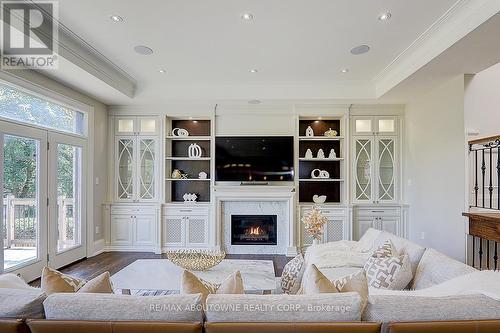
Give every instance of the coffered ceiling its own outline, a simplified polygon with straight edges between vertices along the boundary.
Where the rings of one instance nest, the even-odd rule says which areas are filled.
[[[172,100],[325,99],[373,99],[381,96],[494,14],[499,1],[483,0],[272,0],[133,0],[59,0],[59,20],[69,32],[109,66],[94,73],[87,70],[85,74],[80,73],[84,65],[69,61],[57,71],[47,71],[44,73],[92,95],[108,104],[156,104]],[[121,80],[127,80],[135,86],[133,95],[120,92],[118,80],[104,80],[110,69],[122,72]],[[360,45],[369,45],[370,52],[354,56],[349,50]],[[152,55],[141,55],[134,51],[134,46],[145,45],[153,50]],[[479,4],[492,6],[480,16],[473,16]],[[378,19],[382,13],[391,13],[391,19],[384,21]],[[253,20],[241,19],[244,12],[253,15]],[[461,30],[456,28],[465,20],[470,23]],[[114,15],[122,19],[117,22],[110,18]]]

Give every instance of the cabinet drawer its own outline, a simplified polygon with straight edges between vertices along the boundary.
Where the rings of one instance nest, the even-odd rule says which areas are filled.
[[[116,206],[112,206],[111,209],[111,214],[114,215],[154,215],[155,213],[155,208],[151,207],[128,207]]]
[[[399,208],[377,208],[376,207],[372,208],[356,209],[354,213],[355,217],[374,217],[372,216],[379,217],[399,217],[401,213]]]
[[[338,216],[344,216],[345,212],[345,210],[341,208],[320,207],[320,211],[325,215],[329,216],[333,215]],[[312,206],[304,206],[306,207],[301,207],[300,212],[300,216],[304,216],[304,215],[307,211],[311,210]]]
[[[165,216],[176,216],[180,215],[195,216],[208,216],[209,214],[209,208],[207,207],[194,207],[190,206],[186,207],[178,207],[166,206],[168,207],[163,207],[162,211],[162,215]]]

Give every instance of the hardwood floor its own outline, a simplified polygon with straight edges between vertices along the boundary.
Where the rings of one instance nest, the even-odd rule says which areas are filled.
[[[60,269],[63,273],[73,276],[88,280],[93,278],[104,272],[109,271],[112,276],[114,274],[138,259],[153,259],[166,258],[166,255],[157,255],[153,253],[135,252],[106,252],[93,257],[84,259],[69,265]],[[269,260],[271,259],[274,263],[275,272],[276,276],[281,276],[283,268],[290,259],[292,259],[282,255],[228,255],[225,258],[230,259]],[[40,286],[40,279],[38,279],[29,284],[36,286]]]

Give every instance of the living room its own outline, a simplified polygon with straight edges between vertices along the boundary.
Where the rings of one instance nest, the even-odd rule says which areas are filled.
[[[3,189],[0,259],[0,331],[52,332],[75,329],[107,331],[209,332],[290,330],[336,332],[384,332],[447,331],[461,327],[465,333],[500,329],[500,299],[497,244],[500,240],[500,136],[497,88],[500,84],[499,0],[381,1],[316,0],[312,1],[162,1],[23,1],[1,1],[0,136],[0,185]]]

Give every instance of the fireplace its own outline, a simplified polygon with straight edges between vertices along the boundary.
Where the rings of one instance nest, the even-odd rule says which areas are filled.
[[[231,245],[277,245],[277,215],[231,215]]]

